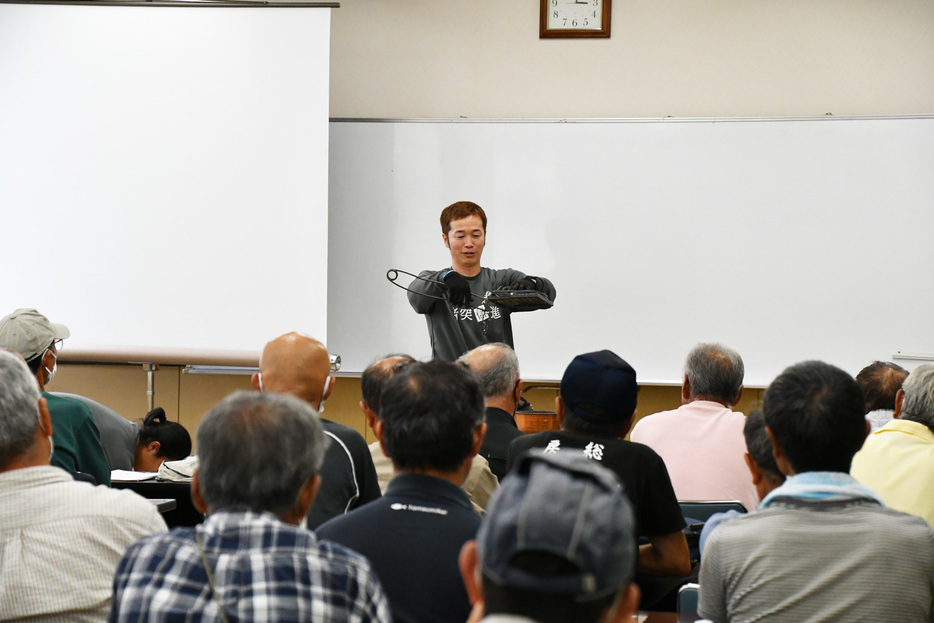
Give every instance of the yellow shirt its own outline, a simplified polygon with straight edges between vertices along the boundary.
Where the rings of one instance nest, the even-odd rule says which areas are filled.
[[[875,490],[891,508],[920,516],[934,527],[934,433],[925,425],[907,420],[896,419],[870,435],[859,452],[854,457],[851,468],[851,475],[859,481]]]

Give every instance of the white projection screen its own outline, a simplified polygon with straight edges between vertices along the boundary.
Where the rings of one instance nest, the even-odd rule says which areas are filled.
[[[4,277],[0,295],[0,313],[31,306],[72,329],[67,349],[107,355],[200,351],[204,353],[257,352],[270,337],[293,329],[324,336],[327,330],[329,26],[331,2],[264,6],[260,3],[0,3],[0,256]]]

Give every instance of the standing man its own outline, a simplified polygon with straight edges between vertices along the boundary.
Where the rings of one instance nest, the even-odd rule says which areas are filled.
[[[540,291],[552,302],[556,294],[554,286],[545,278],[528,276],[516,270],[482,268],[480,262],[485,243],[487,218],[482,208],[474,203],[461,200],[445,208],[441,215],[442,238],[451,255],[451,267],[435,271],[422,271],[411,285],[408,299],[415,311],[426,316],[432,349],[432,357],[452,361],[470,349],[485,343],[504,342],[514,348],[510,310],[481,299],[500,289]]]
[[[692,349],[686,358],[682,388],[682,406],[675,410],[648,415],[635,424],[630,437],[632,441],[650,446],[665,462],[677,499],[688,501],[739,500],[750,511],[758,505],[758,498],[745,462],[746,447],[743,431],[745,420],[743,413],[731,410],[741,400],[744,374],[743,360],[735,350],[716,343],[701,343]]]
[[[518,360],[512,348],[503,343],[493,343],[477,347],[460,357],[459,361],[467,364],[477,379],[484,396],[486,411],[487,432],[480,450],[480,455],[488,461],[491,469],[498,479],[502,480],[506,473],[506,463],[509,445],[515,439],[523,435],[515,420],[515,412],[521,397],[522,384],[519,374]]]
[[[111,486],[109,461],[101,444],[99,430],[88,407],[80,401],[51,394],[45,391],[57,373],[57,355],[65,338],[70,337],[70,331],[65,325],[51,322],[36,309],[16,309],[0,321],[0,346],[18,352],[25,360],[30,371],[34,375],[43,397],[46,401],[55,432],[52,438],[54,450],[50,463],[72,473],[79,472],[92,476],[98,484]]]

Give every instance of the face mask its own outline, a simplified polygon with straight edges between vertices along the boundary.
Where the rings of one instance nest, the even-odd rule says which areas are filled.
[[[54,378],[57,371],[57,356],[53,350],[49,350],[55,360],[53,367],[50,371],[48,367],[43,366],[48,373],[48,378],[45,383],[47,385],[51,384],[51,383]]]
[[[325,397],[327,394],[328,389],[333,378],[329,376],[326,379],[322,392],[322,397],[318,407],[317,411],[319,415],[325,411]]]

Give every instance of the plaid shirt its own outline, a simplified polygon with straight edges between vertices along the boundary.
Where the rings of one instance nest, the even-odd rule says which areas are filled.
[[[139,621],[182,622],[221,621],[216,601],[223,603],[229,622],[387,622],[391,621],[387,602],[379,583],[365,558],[333,543],[318,540],[313,532],[280,522],[273,515],[247,512],[222,512],[211,515],[199,526],[143,539],[129,548],[117,567],[110,621]],[[214,578],[217,599],[212,593],[195,539],[195,530],[199,535]]]

